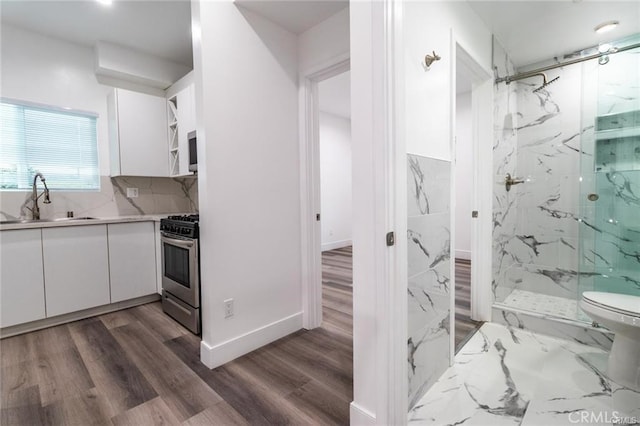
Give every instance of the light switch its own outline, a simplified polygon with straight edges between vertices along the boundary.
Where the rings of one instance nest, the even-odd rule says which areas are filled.
[[[138,188],[127,188],[127,195],[126,193],[127,198],[137,198],[139,194],[138,192]]]

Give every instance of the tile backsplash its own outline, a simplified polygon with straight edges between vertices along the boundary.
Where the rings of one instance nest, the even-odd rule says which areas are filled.
[[[65,217],[68,211],[73,211],[75,216],[109,217],[131,215],[143,215],[169,213],[198,212],[198,205],[197,178],[181,178],[115,177],[101,176],[101,191],[51,191],[51,204],[43,204],[41,198],[39,204],[42,218],[54,218]],[[31,191],[1,191],[0,196],[0,218],[4,220],[19,218],[30,218],[30,212],[27,208],[31,203]],[[127,188],[138,188],[138,198],[126,198]],[[39,183],[39,192],[43,187]]]

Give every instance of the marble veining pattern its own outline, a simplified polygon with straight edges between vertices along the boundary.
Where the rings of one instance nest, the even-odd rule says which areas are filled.
[[[597,419],[587,424],[634,424],[640,423],[640,393],[620,385],[609,379],[606,373],[607,351],[578,343],[537,334],[532,332],[487,322],[461,350],[456,356],[454,365],[445,371],[437,382],[414,407],[409,414],[409,423],[419,425],[521,425],[525,426],[554,425],[565,425],[579,422],[582,416],[592,416]]]
[[[492,310],[492,322],[505,325],[511,330],[516,329],[524,329],[530,331],[571,341],[605,350],[610,350],[613,342],[614,335],[610,331],[603,327],[593,327],[589,318],[589,323],[581,322],[571,319],[562,318],[555,316],[538,313],[528,308],[522,310],[502,304],[495,304]]]
[[[135,215],[147,215],[169,213],[198,212],[197,178],[165,178],[121,177],[111,178],[105,176],[101,178],[101,191],[51,191],[51,204],[40,204],[42,218],[55,218],[66,217],[66,211],[73,211],[76,216],[107,217]],[[7,220],[30,217],[30,211],[25,207],[30,206],[31,191],[1,191],[0,195],[1,199],[0,216]],[[138,188],[139,194],[137,198],[126,198],[126,191],[128,187]]]
[[[492,282],[493,296],[495,300],[500,300],[514,288],[516,282],[509,277],[519,262],[514,246],[520,242],[515,239],[520,186],[514,186],[511,191],[507,192],[504,185],[504,180],[507,174],[516,175],[518,158],[517,149],[518,128],[521,121],[517,109],[517,94],[515,85],[498,84],[494,86],[494,133],[493,156],[494,183],[493,192],[493,249]],[[515,74],[515,69],[508,56],[500,44],[495,41],[493,62],[495,67],[495,77]]]
[[[638,92],[640,77],[629,70],[637,69],[639,54],[632,52],[622,54],[607,66],[598,66],[597,61],[553,70],[546,75],[550,79],[560,76],[557,82],[537,92],[532,91],[540,85],[538,79],[527,79],[508,85],[501,83],[495,86],[494,170],[495,174],[493,225],[493,280],[494,300],[501,303],[515,289],[577,300],[580,292],[591,289],[634,294],[640,292],[640,231],[637,213],[640,199],[640,138],[618,138],[629,130],[619,131],[625,123],[640,130],[640,99]],[[514,73],[507,55],[499,43],[494,44],[494,62],[498,76]],[[526,181],[506,192],[503,183],[506,172]],[[589,192],[599,196],[596,202],[586,199]]]
[[[408,360],[408,385],[409,405],[413,406],[449,365],[450,349],[450,307],[452,295],[450,287],[451,276],[450,199],[450,180],[451,166],[449,162],[409,154],[407,158],[408,212],[407,250],[408,264]]]

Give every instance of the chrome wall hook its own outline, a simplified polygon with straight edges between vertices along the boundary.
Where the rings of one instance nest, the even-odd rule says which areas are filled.
[[[424,64],[425,70],[429,70],[431,65],[435,62],[440,60],[442,58],[438,55],[433,50],[432,55],[427,54],[425,57]]]

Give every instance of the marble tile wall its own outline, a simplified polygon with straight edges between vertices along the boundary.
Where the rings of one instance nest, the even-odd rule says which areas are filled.
[[[522,278],[518,266],[518,260],[515,254],[515,246],[519,243],[515,238],[517,221],[518,197],[521,186],[514,186],[507,192],[505,188],[504,181],[507,174],[516,175],[518,158],[517,131],[519,119],[518,114],[516,84],[499,84],[494,86],[494,135],[493,156],[494,160],[493,221],[493,274],[492,287],[495,300],[501,301],[520,283]],[[512,75],[515,71],[507,54],[499,43],[494,42],[494,63],[496,76]]]
[[[53,218],[66,217],[66,211],[73,211],[75,216],[108,217],[131,215],[142,215],[166,213],[177,213],[198,212],[197,178],[164,178],[122,177],[112,178],[101,176],[101,191],[80,191],[76,192],[66,191],[51,191],[51,204],[39,203],[42,218]],[[0,196],[0,218],[5,219],[26,218],[30,217],[30,212],[26,208],[30,203],[31,192],[19,191],[1,191]],[[126,188],[138,188],[139,194],[138,198],[126,198]]]
[[[572,66],[549,71],[546,77],[550,80],[559,76],[559,80],[538,91],[543,79],[537,77],[520,81],[516,85],[519,120],[518,128],[518,165],[517,176],[525,180],[525,184],[520,185],[514,253],[522,267],[522,282],[519,288],[571,299],[577,299],[578,274],[578,229],[581,156],[593,154],[581,152],[581,66]]]
[[[494,193],[494,292],[496,301],[501,302],[514,288],[576,300],[581,291],[592,289],[633,293],[640,291],[640,228],[637,213],[640,202],[640,159],[640,137],[604,141],[597,117],[608,116],[611,123],[630,122],[635,123],[636,111],[640,109],[639,98],[640,76],[631,70],[637,70],[640,55],[620,53],[603,67],[594,61],[547,71],[547,80],[560,79],[537,91],[543,81],[539,76],[509,84],[496,84],[494,166],[497,184]],[[508,57],[500,46],[496,44],[494,60],[499,77],[511,72]],[[513,187],[508,194],[498,182],[506,172],[525,180],[524,184]],[[596,193],[601,197],[596,203],[587,200],[588,193]],[[635,160],[636,147],[639,154]]]
[[[452,294],[451,288],[450,233],[451,213],[450,208],[451,162],[408,154],[408,186],[408,344],[409,404],[411,408],[448,367],[450,360],[450,309]]]

